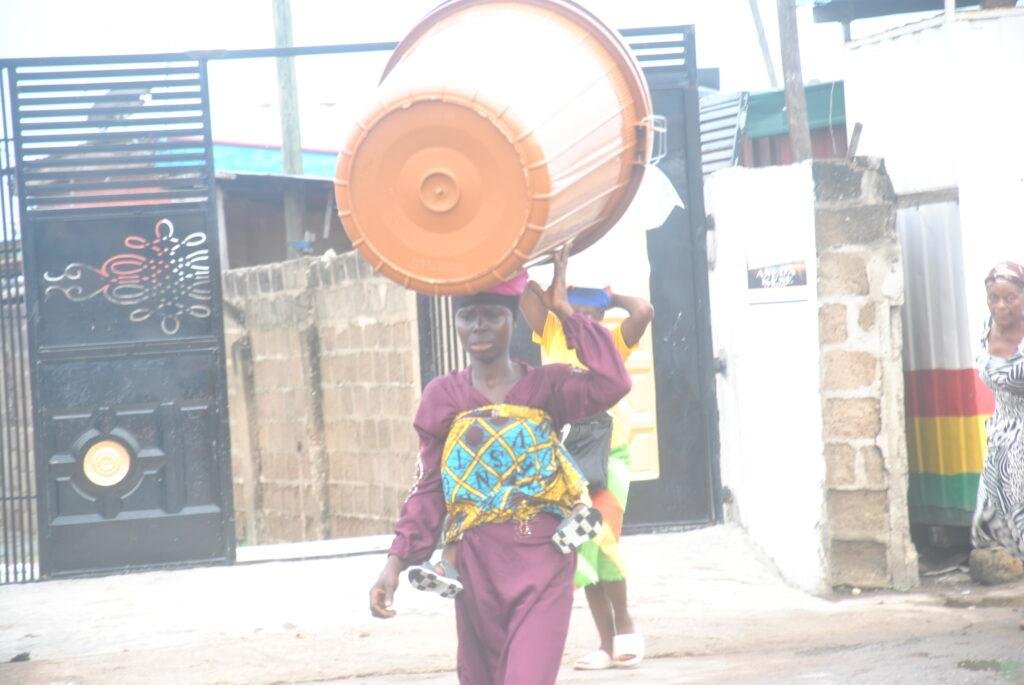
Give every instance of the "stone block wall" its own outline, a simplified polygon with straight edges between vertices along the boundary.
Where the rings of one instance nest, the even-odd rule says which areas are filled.
[[[813,166],[818,282],[821,388],[826,468],[827,543],[832,586],[910,588],[918,583],[916,552],[910,540],[907,504],[907,457],[905,433],[900,310],[903,292],[901,258],[895,227],[895,193],[880,159],[816,161]]]
[[[418,338],[415,295],[377,275],[353,252],[228,271],[224,275],[225,325],[237,534],[247,544],[299,541],[390,532],[415,473],[417,444],[411,424],[419,396]]]

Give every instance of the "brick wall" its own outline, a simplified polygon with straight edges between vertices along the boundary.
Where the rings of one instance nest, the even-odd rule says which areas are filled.
[[[247,544],[308,540],[389,532],[414,476],[417,446],[411,423],[419,397],[418,343],[415,294],[377,276],[354,252],[229,271],[224,274],[225,329],[237,534]]]
[[[821,387],[826,466],[829,564],[832,586],[910,588],[918,583],[916,553],[910,539],[907,506],[907,456],[905,435],[900,310],[903,292],[901,258],[895,228],[895,194],[880,159],[817,161],[813,166],[818,274]]]

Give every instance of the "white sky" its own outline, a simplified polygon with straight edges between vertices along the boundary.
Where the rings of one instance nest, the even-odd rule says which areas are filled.
[[[0,57],[117,54],[273,47],[272,0],[0,0]],[[583,0],[582,4],[615,28],[677,24],[695,24],[698,66],[720,68],[723,90],[758,90],[770,88],[747,0]],[[297,60],[303,147],[336,150],[348,123],[371,93],[385,61],[384,54],[302,58]],[[292,0],[294,44],[307,45],[398,40],[439,0]],[[273,60],[212,62],[211,75],[212,108],[215,140],[226,142],[279,143],[276,101],[276,74]],[[814,24],[809,3],[798,9],[801,50],[805,81],[841,79],[842,33],[839,24]],[[775,0],[758,0],[777,72],[781,71]],[[910,17],[854,23],[854,37],[897,23],[906,23]]]

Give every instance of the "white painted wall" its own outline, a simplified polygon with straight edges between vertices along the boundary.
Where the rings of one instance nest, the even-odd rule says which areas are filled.
[[[715,220],[715,263],[710,275],[712,326],[716,354],[725,354],[727,373],[718,376],[717,390],[720,416],[722,480],[734,497],[733,514],[789,582],[810,593],[828,592],[828,575],[825,551],[825,465],[823,455],[816,280],[814,193],[810,162],[797,165],[757,169],[729,168],[713,173],[705,187],[706,203]],[[799,261],[806,263],[808,286],[767,291],[748,290],[747,268]]]
[[[897,194],[959,185],[963,263],[964,295],[972,339],[980,335],[981,324],[988,317],[983,282],[985,275],[996,262],[1007,259],[1024,263],[1024,129],[1021,125],[1024,100],[1024,7],[999,10],[958,12],[949,33],[940,17],[849,43],[843,68],[848,126],[861,121],[863,128],[858,154],[883,157]]]

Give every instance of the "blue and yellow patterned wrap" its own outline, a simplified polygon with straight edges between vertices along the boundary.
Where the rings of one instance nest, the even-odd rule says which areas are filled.
[[[526,521],[542,511],[564,517],[580,499],[587,484],[578,467],[564,448],[549,416],[541,410],[516,405],[499,404],[482,407],[456,415],[444,446],[441,477],[448,518],[444,541],[448,544],[458,539],[466,530],[484,524],[513,520]]]

